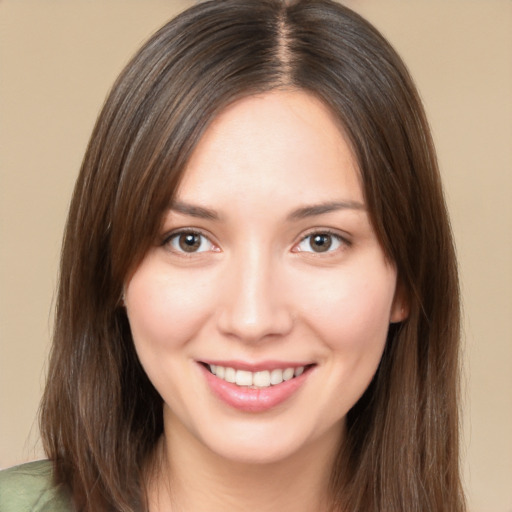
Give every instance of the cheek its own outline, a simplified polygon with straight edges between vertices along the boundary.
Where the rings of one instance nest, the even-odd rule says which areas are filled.
[[[125,303],[134,341],[138,351],[145,345],[156,347],[178,348],[191,338],[208,312],[208,306],[207,295],[202,284],[203,280],[182,280],[179,273],[156,272],[150,266],[143,263],[136,272],[126,288]]]
[[[324,293],[316,286],[314,292],[302,295],[307,298],[303,315],[307,320],[309,328],[323,344],[324,365],[326,378],[323,384],[322,398],[315,398],[321,401],[327,416],[321,418],[325,423],[334,422],[345,416],[363,394],[374,376],[380,362],[387,338],[396,282],[396,275],[393,269],[383,266],[373,267],[369,265],[362,269],[351,268],[349,272],[340,271],[324,280]]]
[[[362,265],[361,269],[350,268],[348,272],[343,270],[323,277],[323,282],[318,280],[315,287],[308,287],[308,293],[302,295],[304,316],[309,319],[310,326],[322,335],[323,340],[334,349],[341,349],[361,351],[375,345],[378,350],[382,348],[388,332],[396,282],[396,275],[393,269],[385,265],[371,266]]]

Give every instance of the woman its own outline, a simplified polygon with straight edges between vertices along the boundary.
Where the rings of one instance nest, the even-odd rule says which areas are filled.
[[[331,1],[251,1],[217,0],[196,5],[162,28],[139,52],[117,80],[95,127],[75,190],[65,234],[53,350],[41,413],[41,431],[50,462],[20,467],[4,474],[4,509],[21,510],[17,490],[30,488],[28,509],[45,506],[63,510],[174,510],[463,511],[464,505],[459,478],[457,396],[459,317],[458,288],[454,252],[433,146],[420,100],[403,63],[378,32],[353,12]]]

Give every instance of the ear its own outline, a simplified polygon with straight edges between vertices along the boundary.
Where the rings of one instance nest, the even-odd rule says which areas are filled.
[[[117,303],[117,307],[124,308],[126,307],[125,300],[125,292],[126,286],[123,286],[123,288],[120,296]]]
[[[390,314],[390,323],[398,323],[403,321],[407,319],[409,315],[410,310],[408,296],[402,283],[399,281],[397,284]]]

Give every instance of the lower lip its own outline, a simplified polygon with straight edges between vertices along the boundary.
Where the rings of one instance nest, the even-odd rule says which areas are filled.
[[[206,368],[202,365],[200,365],[207,382],[213,393],[222,401],[228,405],[241,411],[256,413],[267,411],[277,406],[292,397],[300,388],[311,373],[311,369],[307,369],[304,373],[280,384],[263,388],[256,389],[247,387],[242,387],[232,383],[229,383],[215,376]]]

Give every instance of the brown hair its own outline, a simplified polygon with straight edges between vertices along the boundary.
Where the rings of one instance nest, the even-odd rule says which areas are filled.
[[[101,112],[91,138],[73,196],[64,239],[53,348],[41,411],[41,429],[47,455],[54,461],[56,479],[69,485],[78,510],[137,510],[145,508],[144,469],[162,432],[162,401],[142,369],[135,352],[126,315],[120,300],[124,283],[154,241],[160,222],[191,154],[205,128],[220,111],[238,98],[278,88],[297,88],[318,96],[338,117],[350,139],[359,164],[369,216],[384,251],[397,268],[400,284],[408,297],[409,315],[405,322],[391,325],[382,362],[369,388],[347,416],[347,436],[332,475],[333,505],[345,511],[459,512],[465,510],[459,477],[457,392],[458,388],[459,300],[455,255],[433,145],[421,103],[404,64],[383,37],[367,22],[347,8],[328,0],[216,0],[196,5],[167,24],[147,42],[118,78]]]

